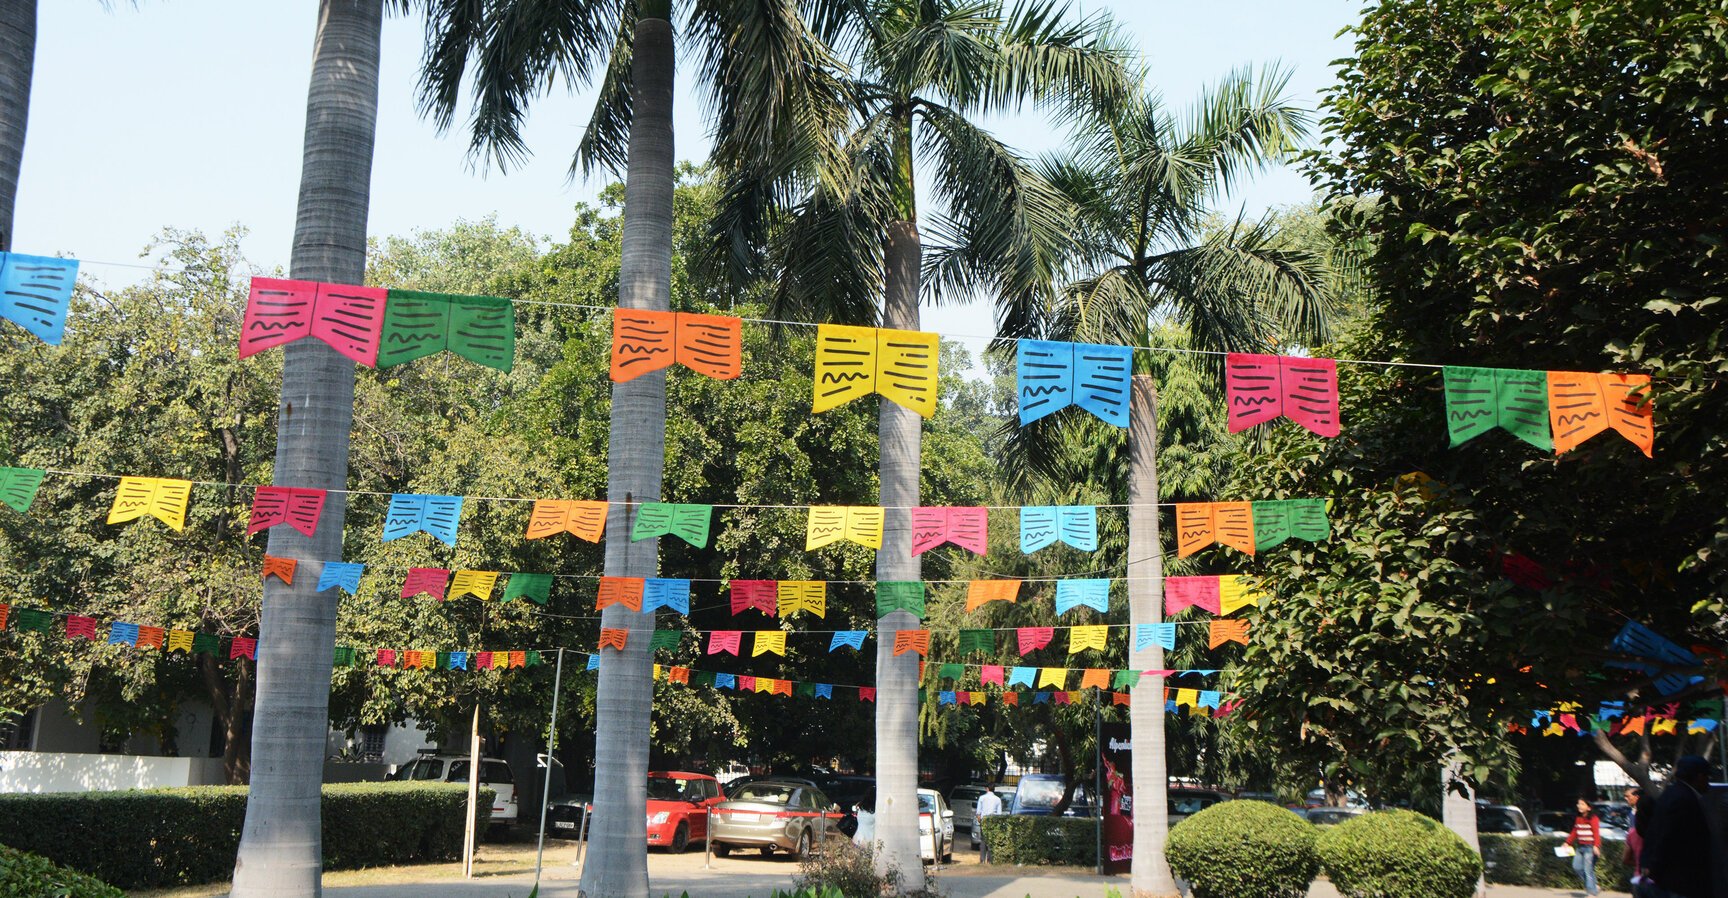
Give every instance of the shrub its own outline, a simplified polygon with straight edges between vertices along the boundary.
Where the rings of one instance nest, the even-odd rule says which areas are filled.
[[[1555,857],[1554,848],[1564,840],[1558,837],[1518,837],[1501,834],[1484,834],[1479,837],[1488,882],[1500,884],[1553,888],[1578,888],[1579,881],[1571,866],[1571,859]],[[1621,862],[1623,842],[1609,841],[1604,843],[1596,861],[1597,877],[1602,889],[1630,891],[1631,868]]]
[[[1022,815],[993,815],[982,819],[981,837],[989,847],[993,862],[999,864],[1095,866],[1097,858],[1097,819]]]
[[[231,876],[244,819],[246,787],[194,787],[189,788],[103,792],[0,795],[0,844],[39,854],[55,862],[124,888],[151,888],[222,881]],[[322,816],[325,869],[342,869],[459,858],[466,801],[466,786],[424,783],[325,785]],[[480,815],[489,819],[492,791],[483,788]]]
[[[12,898],[125,898],[120,890],[88,875],[60,867],[43,857],[0,846],[0,894]]]
[[[1181,821],[1170,831],[1165,854],[1173,872],[1190,883],[1195,898],[1302,898],[1306,896],[1318,869],[1314,827],[1287,809],[1261,801],[1241,800],[1219,803]]]
[[[1335,888],[1347,898],[1471,898],[1482,870],[1481,859],[1455,834],[1431,818],[1406,810],[1375,811],[1346,821],[1319,834],[1317,849],[1322,865]]]

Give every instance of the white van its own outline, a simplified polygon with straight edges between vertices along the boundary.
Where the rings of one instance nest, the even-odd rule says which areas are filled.
[[[461,755],[435,754],[423,754],[416,759],[401,766],[389,779],[399,781],[421,781],[466,784],[469,778],[469,757]],[[505,761],[498,759],[482,758],[480,784],[496,792],[492,809],[491,824],[497,826],[513,826],[518,820],[518,805],[511,769]]]

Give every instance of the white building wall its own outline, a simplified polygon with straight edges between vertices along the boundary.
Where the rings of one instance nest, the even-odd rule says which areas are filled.
[[[0,793],[30,793],[100,791],[225,784],[226,780],[221,759],[156,757],[46,751],[0,752]]]

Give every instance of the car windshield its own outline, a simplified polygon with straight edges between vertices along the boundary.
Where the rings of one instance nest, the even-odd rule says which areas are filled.
[[[1310,811],[1309,817],[1312,822],[1323,824],[1335,824],[1355,816],[1347,811],[1339,809],[1323,809]]]
[[[919,812],[922,814],[931,814],[935,813],[936,807],[936,797],[933,795],[921,793],[918,795],[919,805]]]
[[[1215,795],[1199,794],[1181,794],[1171,793],[1168,799],[1169,812],[1175,814],[1192,815],[1219,802],[1219,798]]]
[[[950,796],[950,800],[955,802],[964,801],[972,801],[982,795],[984,790],[976,787],[956,787]]]
[[[1064,791],[1063,785],[1060,781],[1050,780],[1021,781],[1017,793],[1020,806],[1031,808],[1053,808],[1061,798]]]
[[[444,762],[436,759],[423,759],[414,763],[412,770],[408,778],[414,780],[438,780],[443,772]]]
[[[1525,829],[1525,822],[1514,810],[1507,808],[1479,808],[1477,814],[1477,827],[1480,832],[1505,834]]]
[[[742,787],[733,798],[738,801],[748,801],[775,804],[788,804],[794,789],[792,786],[763,783],[753,783]]]
[[[647,782],[647,798],[656,800],[677,801],[699,801],[703,797],[701,781],[692,779],[681,779],[665,777],[650,777]]]

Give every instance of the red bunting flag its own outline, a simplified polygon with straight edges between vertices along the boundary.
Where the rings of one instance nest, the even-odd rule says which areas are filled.
[[[287,523],[294,529],[309,537],[314,535],[327,494],[323,489],[296,488],[273,486],[257,487],[247,531],[248,535],[278,524]]]
[[[393,667],[396,662],[396,651],[391,649],[379,649],[376,653],[376,664],[380,667]]]
[[[1229,353],[1226,357],[1226,393],[1229,431],[1233,433],[1284,416],[1322,437],[1337,437],[1340,432],[1339,400],[1335,360],[1288,356]]]
[[[1000,686],[1004,686],[1004,667],[1000,665],[983,665],[980,678],[982,684],[994,684]]]
[[[6,627],[7,621],[9,614],[9,605],[0,602],[0,630],[4,630]]]
[[[294,575],[297,565],[297,559],[276,557],[267,555],[264,558],[262,577],[267,578],[273,575],[285,583],[292,584]]]
[[[408,599],[424,593],[440,601],[446,599],[446,591],[450,570],[438,568],[424,568],[416,567],[409,569],[401,594],[401,598]]]
[[[230,643],[229,659],[233,660],[242,657],[255,660],[256,646],[256,638],[236,637]]]
[[[757,678],[753,676],[740,676],[738,679],[738,689],[742,692],[752,692],[756,690]]]
[[[876,687],[859,687],[859,698],[861,702],[870,702],[874,703],[876,700]]]
[[[745,610],[753,608],[769,616],[775,616],[777,607],[777,580],[732,580],[730,586],[730,606],[732,615],[736,615]]]
[[[742,631],[712,631],[709,635],[709,641],[706,653],[710,655],[722,653],[727,653],[738,657],[741,643]]]
[[[66,621],[66,635],[68,639],[74,638],[95,639],[95,619],[90,617],[77,615],[69,615]]]
[[[1176,614],[1190,607],[1198,607],[1214,615],[1220,614],[1220,582],[1218,576],[1185,576],[1164,578],[1165,614]]]
[[[1130,694],[1121,692],[1112,692],[1112,705],[1130,706]]]
[[[490,669],[494,668],[496,659],[494,652],[478,652],[474,657],[476,669]],[[604,638],[604,629],[602,633],[602,638]]]

